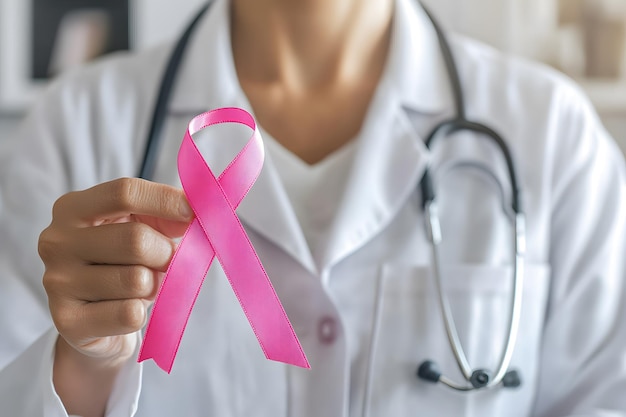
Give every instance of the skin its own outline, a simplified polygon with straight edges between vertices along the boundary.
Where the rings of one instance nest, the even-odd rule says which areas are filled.
[[[233,54],[239,80],[261,126],[285,147],[309,164],[316,163],[354,138],[361,128],[370,102],[383,72],[390,41],[393,0],[387,0],[298,0],[235,0],[233,4],[232,23]]]
[[[181,236],[193,216],[182,190],[142,180],[125,178],[101,184],[87,190],[67,194],[58,199],[53,208],[53,221],[40,235],[39,252],[45,266],[43,283],[49,298],[50,312],[60,335],[56,345],[53,380],[58,393],[69,413],[89,417],[103,417],[116,375],[127,360],[132,360],[138,341],[138,332],[146,323],[147,309],[154,299],[162,276],[175,250],[174,238]],[[370,101],[383,71],[389,44],[393,1],[389,0],[234,0],[231,14],[233,51],[238,77],[261,125],[288,149],[308,163],[316,163],[354,138],[361,127]]]
[[[69,414],[85,416],[102,416],[116,376],[123,364],[132,356],[138,341],[136,333],[146,322],[146,309],[155,297],[161,275],[166,269],[175,248],[172,238],[183,234],[192,214],[182,191],[175,188],[138,179],[121,179],[99,185],[87,190],[63,195],[54,205],[52,223],[40,234],[39,251],[45,266],[43,281],[49,300],[49,307],[54,323],[60,334],[56,346],[53,379],[55,387]]]

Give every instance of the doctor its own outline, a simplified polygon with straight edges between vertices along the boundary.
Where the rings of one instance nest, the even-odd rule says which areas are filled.
[[[448,341],[437,298],[418,184],[429,165],[438,191],[442,233],[442,280],[468,361],[476,368],[496,368],[509,323],[513,257],[511,222],[502,205],[511,197],[501,152],[472,132],[457,133],[427,150],[423,139],[437,123],[454,114],[455,105],[437,37],[423,9],[413,0],[254,0],[216,0],[191,38],[168,109],[153,182],[133,178],[142,160],[150,116],[171,44],[137,55],[117,55],[57,81],[37,104],[18,135],[3,150],[0,169],[0,416],[289,416],[294,417],[403,416],[626,417],[626,175],[623,158],[574,84],[545,68],[503,56],[467,39],[453,37],[452,46],[465,94],[468,115],[502,133],[515,159],[525,200],[527,246],[519,332],[510,365],[522,376],[521,386],[460,393],[415,377],[418,364],[432,358],[451,379],[462,380]],[[217,261],[212,265],[193,311],[171,376],[150,363],[136,364],[140,332],[178,238],[192,217],[179,183],[174,159],[189,118],[207,109],[236,105],[252,111],[263,130],[267,156],[261,175],[238,212],[292,321],[313,369],[305,370],[266,360]],[[217,130],[219,138],[197,140],[212,167],[224,167],[241,147],[236,132]],[[486,165],[494,172],[490,176],[475,167]]]

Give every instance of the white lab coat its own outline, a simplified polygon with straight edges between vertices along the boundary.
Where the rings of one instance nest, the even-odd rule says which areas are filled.
[[[437,179],[444,240],[444,282],[471,366],[494,369],[501,353],[510,307],[512,232],[494,182],[476,170],[447,170],[450,160],[471,159],[493,167],[506,195],[509,189],[500,155],[491,144],[465,132],[443,141],[430,153],[422,143],[427,131],[454,110],[448,81],[430,23],[410,0],[398,0],[388,66],[363,128],[345,191],[324,251],[312,257],[269,157],[260,178],[238,211],[295,328],[313,368],[309,371],[266,360],[217,262],[212,266],[190,320],[171,376],[150,363],[128,363],[117,382],[109,404],[109,416],[291,416],[295,417],[414,416],[601,417],[626,415],[626,225],[626,176],[623,158],[574,84],[543,68],[503,56],[469,40],[454,38],[453,47],[465,90],[469,117],[488,123],[505,136],[518,164],[527,218],[527,262],[520,332],[511,365],[522,373],[523,385],[515,390],[502,389],[464,394],[415,379],[416,368],[424,359],[435,359],[447,375],[460,379],[446,336],[433,287],[430,257],[416,185],[429,163]],[[50,380],[55,337],[41,283],[42,267],[35,251],[38,234],[49,222],[52,202],[63,193],[137,172],[160,75],[171,46],[166,46],[135,56],[118,56],[76,73],[56,83],[35,108],[15,140],[3,150],[0,173],[0,416],[65,416]],[[190,116],[223,105],[249,107],[237,84],[230,49],[226,0],[218,0],[192,40],[170,105],[155,180],[177,185],[175,155]],[[224,139],[209,145],[208,157],[225,165],[239,144]]]

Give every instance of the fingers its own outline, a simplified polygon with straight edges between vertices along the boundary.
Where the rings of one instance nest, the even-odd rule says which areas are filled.
[[[147,319],[147,302],[137,299],[111,300],[89,303],[79,303],[68,300],[57,300],[51,306],[52,317],[58,331],[73,345],[82,345],[90,339],[128,334],[138,331],[143,327]]]
[[[136,299],[153,300],[158,290],[161,275],[148,268],[136,265],[123,266],[111,265],[80,265],[73,268],[72,272],[58,273],[48,273],[44,283],[50,295],[73,299],[79,302],[96,302],[110,300]],[[62,289],[61,294],[58,289]]]
[[[43,281],[48,296],[51,315],[59,332],[67,343],[83,354],[109,358],[118,356],[135,342],[123,336],[140,330],[146,320],[148,306],[156,294],[162,272],[166,270],[176,246],[170,237],[182,234],[193,216],[182,191],[168,186],[137,179],[121,179],[99,185],[83,191],[66,194],[54,203],[52,224],[40,234],[39,252],[46,268]],[[114,342],[123,345],[124,349],[111,346]]]
[[[123,265],[140,265],[160,271],[165,271],[175,250],[175,245],[173,241],[147,225],[140,223],[130,222],[132,223],[111,224],[86,228],[79,228],[74,230],[74,238],[67,248],[75,256],[87,263]]]
[[[183,222],[191,219],[193,214],[182,191],[173,187],[136,178],[122,178],[98,185],[83,191],[69,193],[57,200],[53,209],[53,218],[59,221],[67,222],[76,226],[97,224],[103,219],[121,217],[131,215],[143,215]]]
[[[76,264],[140,265],[160,271],[165,271],[170,260],[175,250],[175,243],[170,239],[147,225],[141,223],[132,222],[126,223],[109,224],[84,228],[60,228],[53,225],[42,232],[39,239],[39,254],[47,267],[66,269]]]
[[[165,219],[147,216],[140,216],[138,215],[134,217],[136,221],[147,225],[158,231],[164,235],[171,238],[175,238],[182,237],[189,226],[189,221],[184,221],[184,222],[168,220]]]

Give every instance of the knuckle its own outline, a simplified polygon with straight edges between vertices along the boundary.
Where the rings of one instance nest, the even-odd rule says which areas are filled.
[[[145,321],[146,314],[144,305],[141,300],[133,299],[123,301],[119,310],[119,321],[122,326],[131,330],[134,331],[141,329]]]
[[[49,271],[46,271],[43,276],[42,281],[43,286],[45,290],[48,295],[55,294],[58,290],[63,284],[63,280],[62,280],[60,275],[53,273]]]
[[[118,208],[129,211],[133,208],[138,192],[138,183],[136,179],[126,178],[121,178],[113,181],[111,184],[111,198],[112,200]]]
[[[68,334],[72,332],[76,326],[77,317],[73,310],[63,303],[54,303],[50,302],[50,308],[51,316],[54,324],[60,335],[64,335]]]
[[[143,259],[149,252],[153,240],[150,227],[141,223],[129,223],[127,229],[126,227],[127,233],[126,240],[129,253],[136,259]]]
[[[53,203],[52,212],[52,218],[55,219],[61,217],[63,213],[67,210],[67,201],[77,192],[72,192],[65,194],[60,197]]]
[[[151,286],[152,282],[151,275],[150,271],[146,268],[139,266],[130,267],[129,276],[126,281],[127,291],[132,295],[138,297],[147,296],[151,291]]]
[[[48,227],[42,231],[39,237],[38,242],[38,252],[41,259],[43,260],[45,264],[56,258],[61,250],[61,241],[57,233],[55,233],[53,227]]]

